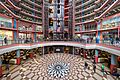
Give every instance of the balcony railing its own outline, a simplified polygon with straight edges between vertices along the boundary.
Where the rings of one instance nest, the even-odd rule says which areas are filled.
[[[78,8],[89,4],[95,1],[93,0],[88,0],[88,1],[75,7],[76,8]]]
[[[0,46],[5,46],[13,44],[32,44],[40,42],[44,42],[57,41],[63,41],[74,42],[78,42],[84,44],[94,44],[98,43],[97,40],[98,39],[88,38],[85,39],[81,38],[67,39],[60,39],[62,40],[58,39],[60,40],[54,39],[55,40],[51,39],[47,40],[48,39],[44,40],[43,38],[41,38],[36,40],[28,39],[24,39],[14,40],[10,40],[4,41],[6,40],[0,40]],[[106,39],[102,40],[101,39],[100,44],[110,45],[113,46],[120,47],[120,40],[114,40],[114,41],[110,39],[108,39],[104,40]]]

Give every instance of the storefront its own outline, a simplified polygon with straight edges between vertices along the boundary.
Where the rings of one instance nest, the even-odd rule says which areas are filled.
[[[38,25],[36,25],[36,27],[35,31],[38,32],[42,32],[43,31],[42,26]]]
[[[12,28],[12,19],[0,17],[0,27],[3,27]]]
[[[102,39],[107,38],[114,37],[112,38],[120,37],[119,35],[120,35],[119,29],[120,25],[120,15],[118,14],[116,14],[116,15],[108,17],[108,18],[103,19],[101,28],[102,32],[101,30],[102,33],[101,38],[104,38]]]
[[[12,31],[4,30],[0,30],[0,40],[4,40],[4,39],[6,36],[8,40],[13,40],[13,32]]]
[[[110,37],[116,38],[118,34],[118,30],[109,30],[111,31],[106,31],[102,32],[102,36],[104,40],[106,40],[110,39]]]

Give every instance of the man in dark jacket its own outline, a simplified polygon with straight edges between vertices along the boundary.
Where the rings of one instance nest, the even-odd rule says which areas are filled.
[[[7,44],[7,37],[4,38],[4,43]]]

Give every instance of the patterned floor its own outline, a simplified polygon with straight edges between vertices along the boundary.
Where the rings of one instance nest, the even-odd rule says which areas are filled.
[[[1,79],[0,80],[117,80],[114,77],[109,74],[109,73],[103,76],[103,73],[99,70],[101,70],[101,64],[97,64],[97,66],[96,73],[93,72],[92,67],[92,62],[89,60],[84,59],[84,60],[79,56],[68,54],[58,53],[60,54],[55,53],[57,54],[47,54],[43,56],[38,56],[38,57],[31,60],[27,61],[23,64],[19,66],[18,66],[14,69],[12,70],[8,76],[9,77],[4,77]],[[58,77],[60,76],[55,77],[54,75],[56,75],[59,73],[55,71],[54,70],[62,71],[60,70],[62,69],[66,70],[66,68],[68,72],[65,73],[67,74],[62,77]],[[90,68],[88,71],[88,69],[84,71],[84,63],[85,61],[89,64]],[[49,70],[52,69],[53,69],[53,70],[51,70],[55,72],[50,72],[52,75],[49,74]],[[54,64],[55,66],[57,62],[57,67],[52,67]],[[109,71],[109,69],[105,68],[106,71]],[[61,74],[65,72],[63,70]],[[59,67],[58,65],[59,63]]]

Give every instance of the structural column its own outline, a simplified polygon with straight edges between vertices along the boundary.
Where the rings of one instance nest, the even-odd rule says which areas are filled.
[[[95,62],[98,63],[98,50],[95,50]]]
[[[118,27],[118,37],[120,37],[120,27]]]
[[[33,58],[33,52],[30,52],[29,55],[32,60]]]
[[[100,21],[97,21],[97,28],[96,39],[96,43],[99,44],[100,42],[101,39],[102,41],[102,34],[99,30],[101,29],[102,24],[102,20],[98,20]]]
[[[21,63],[20,58],[20,50],[17,50],[16,55],[17,56],[16,63],[18,65]]]
[[[110,69],[112,74],[113,69],[116,67],[117,61],[117,56],[113,54],[111,54],[111,64]]]
[[[43,56],[44,54],[44,45],[43,47]]]
[[[74,56],[75,49],[73,46],[73,54]]]
[[[2,60],[0,58],[0,78],[2,75]]]
[[[83,50],[83,57],[86,58],[87,58],[86,52],[87,51]]]

